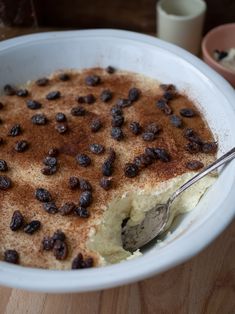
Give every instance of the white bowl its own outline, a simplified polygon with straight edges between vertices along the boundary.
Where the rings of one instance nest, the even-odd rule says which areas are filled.
[[[185,90],[197,103],[205,115],[219,142],[219,155],[235,145],[235,95],[231,86],[214,71],[196,57],[178,47],[149,36],[125,31],[113,30],[90,30],[82,31],[55,32],[24,36],[9,40],[0,43],[0,86],[9,83],[16,84],[40,77],[60,68],[81,68],[111,65],[118,68],[138,72],[156,78],[163,82],[175,84],[181,90]],[[87,291],[107,288],[136,281],[164,271],[188,259],[200,251],[214,239],[228,224],[233,218],[235,211],[235,163],[234,161],[224,168],[219,178],[194,210],[181,218],[178,226],[166,241],[166,245],[152,247],[141,257],[132,260],[101,268],[86,269],[77,271],[58,271],[27,268],[0,262],[0,284],[8,286],[38,291],[57,292]]]

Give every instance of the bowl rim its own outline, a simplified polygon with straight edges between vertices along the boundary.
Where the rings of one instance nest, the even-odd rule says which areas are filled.
[[[202,48],[203,56],[206,56],[210,61],[213,65],[214,67],[219,69],[230,75],[231,75],[235,76],[235,72],[223,66],[212,57],[207,48],[207,43],[211,35],[212,35],[221,29],[224,29],[232,27],[235,29],[235,23],[227,23],[218,26],[210,30],[204,37],[202,41]]]
[[[204,248],[214,239],[220,234],[231,221],[235,215],[235,209],[233,206],[235,196],[230,192],[222,205],[226,208],[226,215],[221,211],[217,210],[211,218],[202,222],[200,226],[200,237],[197,230],[191,230],[188,235],[187,245],[180,247],[171,242],[164,251],[159,251],[159,259],[156,263],[156,256],[152,253],[139,258],[100,268],[85,269],[77,271],[46,270],[42,269],[24,267],[16,265],[12,265],[4,262],[0,262],[0,284],[11,287],[19,288],[32,291],[36,291],[56,293],[61,292],[79,292],[92,291],[114,287],[133,282],[143,279],[164,271],[192,257]],[[93,37],[126,39],[156,47],[160,47],[175,54],[189,63],[196,68],[218,87],[230,104],[230,108],[235,114],[235,110],[231,105],[235,99],[234,89],[217,73],[198,58],[183,49],[171,44],[150,36],[128,31],[108,29],[67,31],[55,32],[49,32],[22,36],[0,42],[0,52],[6,49],[12,48],[24,44],[44,39],[58,39],[80,37]],[[169,250],[174,257],[172,259],[162,262],[161,258],[168,254]],[[235,162],[231,162],[229,167],[235,166]],[[213,228],[215,224],[218,228]],[[118,277],[113,275],[118,273]],[[235,186],[235,178],[233,182]]]

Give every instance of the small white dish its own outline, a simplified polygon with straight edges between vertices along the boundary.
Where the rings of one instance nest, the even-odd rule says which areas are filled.
[[[126,31],[114,30],[89,30],[80,31],[56,32],[37,34],[14,38],[0,43],[0,87],[7,83],[17,84],[46,75],[57,69],[66,68],[82,68],[98,66],[105,67],[109,65],[126,70],[138,72],[157,79],[163,82],[175,84],[179,90],[184,91],[196,102],[203,112],[209,124],[219,141],[219,156],[235,145],[235,95],[231,86],[220,76],[199,59],[182,49],[173,45],[152,37]],[[136,281],[164,271],[188,259],[196,254],[206,246],[227,226],[234,216],[235,212],[235,175],[235,162],[231,161],[224,169],[216,182],[194,210],[182,217],[178,223],[178,227],[174,229],[163,245],[156,245],[150,249],[141,257],[114,265],[104,267],[74,271],[58,271],[27,268],[0,262],[0,284],[29,290],[51,292],[81,292],[107,288]]]
[[[157,32],[159,38],[167,41],[177,45],[183,48],[196,55],[198,55],[201,41],[203,25],[207,6],[205,0],[159,0],[156,5],[157,11]]]

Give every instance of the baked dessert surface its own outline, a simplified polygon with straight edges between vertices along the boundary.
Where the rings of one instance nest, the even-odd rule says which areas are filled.
[[[121,199],[126,209],[123,213],[118,204],[112,211],[120,217],[112,222],[117,235],[120,230],[121,220],[125,219],[131,206],[127,196],[131,194],[144,194],[145,198],[164,183],[179,177],[188,178],[186,174],[193,175],[193,170],[197,170],[215,158],[216,147],[213,136],[202,115],[190,99],[177,91],[171,86],[160,86],[157,81],[137,74],[118,70],[114,72],[99,68],[77,71],[55,72],[42,84],[32,82],[24,87],[28,91],[28,95],[21,95],[18,89],[9,95],[10,87],[4,89],[6,94],[0,97],[1,106],[0,115],[2,122],[0,126],[0,160],[7,162],[7,170],[0,171],[0,216],[0,259],[19,263],[26,266],[56,269],[66,269],[96,266],[128,257],[129,253],[122,253],[118,259],[102,258],[102,254],[91,239],[100,229],[108,207]],[[23,221],[17,230],[12,230],[12,217],[15,211],[20,211]],[[104,239],[100,237],[99,247],[113,241],[120,247],[120,239]],[[50,192],[50,198],[40,202],[40,187]],[[7,260],[7,250],[15,250],[18,254],[18,259],[10,256]],[[115,255],[116,248],[112,246],[108,249],[108,256]],[[4,178],[10,179],[11,187],[4,188]],[[31,221],[39,221],[40,225],[35,224],[27,227]],[[113,108],[121,108],[122,114],[117,114]],[[84,187],[81,179],[88,181],[88,187]],[[54,235],[57,230],[63,231],[64,235]],[[45,208],[47,201],[56,203]],[[112,237],[112,233],[100,233],[108,237]],[[147,147],[151,149],[155,157],[151,156],[151,150],[146,152]],[[29,100],[38,101],[41,106],[31,102]],[[57,152],[52,153],[52,148],[56,148]],[[135,124],[129,125],[135,121],[141,126]],[[27,142],[25,148],[22,140]],[[45,115],[31,118],[39,114]],[[49,158],[55,156],[56,161]]]

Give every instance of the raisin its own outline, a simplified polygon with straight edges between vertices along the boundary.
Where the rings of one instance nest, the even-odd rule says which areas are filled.
[[[24,220],[23,216],[19,210],[17,210],[13,213],[10,224],[10,228],[12,231],[16,231],[20,229],[23,225],[24,224]]]
[[[101,101],[106,102],[107,102],[112,99],[112,98],[113,95],[111,91],[107,89],[108,90],[103,90],[100,96]]]
[[[48,156],[44,158],[43,163],[47,166],[52,167],[57,165],[57,159],[54,157],[52,157]]]
[[[42,106],[43,105],[39,102],[35,100],[27,100],[26,103],[28,108],[32,110],[36,110],[41,108]]]
[[[59,75],[59,79],[62,81],[68,81],[70,78],[69,74],[65,73],[62,73]]]
[[[75,206],[76,205],[72,202],[67,202],[58,209],[61,215],[68,215],[74,210]]]
[[[45,167],[41,169],[41,173],[44,175],[49,176],[55,174],[57,171],[57,167],[55,166],[51,167],[49,166],[45,166]]]
[[[109,66],[106,68],[106,72],[110,74],[113,74],[115,72],[115,68],[111,66]]]
[[[84,179],[80,178],[79,179],[79,185],[81,190],[84,191],[92,191],[92,187],[90,183],[88,183],[90,182]]]
[[[59,153],[59,152],[57,148],[50,148],[48,152],[48,155],[51,157],[56,157]]]
[[[7,164],[5,160],[0,159],[0,172],[5,172],[9,169],[8,168]]]
[[[183,135],[185,135],[183,136],[189,140],[189,141],[194,142],[200,145],[204,143],[202,142],[201,138],[198,135],[194,130],[190,128],[186,128],[184,131]]]
[[[12,185],[12,182],[10,178],[9,177],[0,175],[0,190],[5,190],[9,189]]]
[[[55,166],[53,167],[47,166],[41,169],[41,173],[44,175],[48,175],[47,176],[55,174],[57,170],[57,167]]]
[[[3,145],[4,144],[4,140],[1,136],[0,138],[0,145]]]
[[[134,164],[140,169],[144,168],[145,166],[142,162],[142,161],[140,156],[136,156],[133,161]]]
[[[201,142],[198,144],[202,144],[202,140],[198,140],[198,136],[196,132],[192,129],[191,128],[187,128],[185,129],[183,135],[184,133],[185,138],[189,139],[193,142]]]
[[[24,227],[24,232],[31,235],[40,229],[41,225],[41,222],[37,220],[33,220]]]
[[[66,243],[62,241],[58,240],[56,240],[53,248],[53,253],[56,259],[58,260],[62,260],[66,259],[66,258],[68,254],[68,248]]]
[[[31,122],[36,125],[45,125],[47,123],[47,119],[45,115],[43,114],[35,114],[35,115],[31,117]]]
[[[55,100],[61,97],[61,93],[58,91],[53,91],[49,92],[46,96],[46,99],[49,100]]]
[[[141,155],[140,156],[141,160],[143,165],[147,166],[152,164],[154,159],[150,156],[147,154],[143,154]]]
[[[116,103],[116,106],[122,108],[128,107],[132,105],[132,102],[128,99],[118,99]]]
[[[189,153],[193,154],[197,153],[201,150],[201,146],[198,144],[194,142],[191,142],[187,143],[187,144],[185,148]]]
[[[46,202],[43,204],[43,208],[47,213],[52,214],[54,214],[58,212],[58,209],[55,203],[53,202]]]
[[[42,244],[43,250],[49,251],[53,249],[54,244],[54,240],[50,237],[44,237],[42,241]]]
[[[67,120],[65,114],[60,112],[56,114],[55,117],[56,121],[59,122],[65,122]]]
[[[41,86],[46,86],[49,82],[48,78],[44,77],[42,78],[38,78],[40,79],[36,80],[35,84],[36,82],[36,85]]]
[[[65,233],[60,230],[57,230],[53,235],[52,237],[53,241],[59,240],[64,242],[66,239]]]
[[[146,154],[143,154],[134,158],[134,163],[139,169],[144,168],[149,165],[152,164],[153,160],[150,156]]]
[[[117,127],[112,127],[111,132],[111,137],[116,140],[119,141],[123,139],[124,137],[123,130],[122,132],[121,128]]]
[[[8,136],[10,136],[14,137],[20,135],[22,132],[21,126],[18,124],[14,125],[13,125],[9,131],[8,134]]]
[[[109,190],[112,186],[112,179],[103,177],[104,178],[101,178],[100,182],[100,186],[105,190]]]
[[[78,188],[79,186],[79,179],[76,177],[73,176],[69,178],[69,188],[73,190]]]
[[[163,98],[168,101],[172,100],[174,98],[175,94],[170,91],[165,91],[163,95]]]
[[[79,200],[79,203],[81,207],[83,207],[87,208],[92,202],[92,195],[91,191],[83,191],[85,192],[81,193]]]
[[[79,154],[76,156],[76,160],[80,166],[86,167],[90,165],[91,164],[91,160],[89,156],[84,154]]]
[[[83,264],[84,260],[83,261],[83,256],[80,252],[73,260],[72,263],[72,267],[70,267],[74,270],[77,269],[81,269],[83,268]]]
[[[171,158],[169,154],[165,149],[161,148],[155,148],[154,151],[156,155],[158,158],[159,159],[164,162],[168,162],[172,159]]]
[[[4,261],[10,263],[15,264],[19,264],[19,255],[17,251],[15,250],[6,250],[4,253]]]
[[[184,108],[180,110],[180,115],[184,117],[189,117],[187,118],[194,117],[196,115],[193,109],[188,108]]]
[[[4,106],[3,103],[0,102],[0,110],[3,109]]]
[[[119,115],[115,115],[112,117],[111,124],[113,127],[121,127],[123,125],[124,121],[124,117]]]
[[[84,207],[80,206],[78,207],[76,207],[74,211],[75,214],[82,218],[88,218],[90,215],[90,213],[88,209]]]
[[[29,144],[26,140],[23,140],[16,142],[15,147],[14,146],[15,151],[20,152],[24,152],[29,148]]]
[[[89,258],[84,259],[82,254],[80,252],[77,256],[77,257],[74,258],[72,262],[72,268],[73,270],[77,269],[81,269],[93,267],[94,263],[94,261],[92,257],[87,257]]]
[[[133,102],[138,100],[140,96],[140,91],[139,89],[134,87],[133,89],[132,87],[129,91],[128,95],[128,99],[132,102]]]
[[[77,102],[83,104],[81,103],[85,103],[85,99],[84,96],[79,96],[76,98]]]
[[[64,133],[68,132],[68,128],[67,124],[59,124],[55,126],[56,131],[60,134],[64,134]]]
[[[113,116],[118,115],[120,116],[123,115],[123,110],[120,108],[116,106],[115,106],[111,108],[111,111],[110,111]]]
[[[143,140],[146,141],[154,141],[156,138],[155,134],[151,132],[144,132],[142,135]]]
[[[35,196],[37,200],[39,200],[41,202],[50,202],[52,201],[52,197],[49,191],[43,188],[37,188],[35,192]]]
[[[154,135],[158,134],[161,130],[161,128],[158,124],[153,122],[154,123],[150,123],[146,128],[146,132],[149,132],[154,134]]]
[[[160,98],[157,102],[156,104],[159,109],[163,111],[164,111],[165,107],[165,106],[167,103],[168,102],[164,99]]]
[[[155,152],[154,148],[148,147],[146,147],[145,150],[145,154],[149,156],[154,160],[157,160],[158,158],[158,157]]]
[[[186,163],[186,168],[190,169],[191,170],[198,170],[204,167],[204,164],[202,162],[195,160],[193,160]]]
[[[203,143],[202,146],[202,152],[207,154],[210,153],[214,153],[216,152],[218,147],[216,142],[209,142],[211,143],[207,142],[209,143]]]
[[[187,129],[184,129],[183,134],[185,138],[190,139],[188,138],[193,137],[197,134],[196,133],[193,129],[189,128],[185,128]]]
[[[5,95],[10,96],[12,96],[16,94],[16,89],[12,86],[10,84],[6,84],[8,85],[5,85],[3,89],[4,89],[4,91]]]
[[[215,52],[217,53],[218,57],[218,61],[222,60],[223,59],[228,56],[228,52],[227,51],[223,51],[222,49],[222,51],[216,50]]]
[[[111,176],[113,172],[113,163],[112,161],[108,159],[107,161],[106,159],[102,165],[102,174],[105,176]]]
[[[90,128],[91,126],[91,131],[94,132],[96,132],[100,130],[102,126],[102,123],[100,119],[96,118],[92,120],[91,124]]]
[[[100,144],[95,143],[93,144],[92,144],[89,146],[90,150],[93,154],[100,154],[104,152],[104,146]]]
[[[96,100],[96,99],[93,94],[89,94],[85,96],[84,97],[84,102],[88,104],[93,104]]]
[[[71,110],[71,114],[74,116],[83,116],[87,113],[86,112],[85,108],[81,106],[76,106],[78,107],[73,107]]]
[[[91,86],[95,86],[101,83],[101,80],[99,76],[95,75],[90,75],[91,76],[87,76],[85,79],[85,81],[86,85]]]
[[[182,127],[183,122],[182,121],[182,120],[179,116],[175,115],[171,115],[170,118],[170,122],[173,126],[178,128]]]
[[[168,115],[172,114],[172,110],[170,106],[168,105],[166,100],[162,98],[158,100],[157,103],[157,107],[167,115]]]
[[[176,88],[175,85],[171,84],[160,84],[160,88],[164,91],[167,91],[176,92]]]
[[[139,169],[144,168],[151,164],[152,164],[153,160],[154,159],[150,157],[150,156],[146,154],[143,154],[134,158],[134,163]]]
[[[20,89],[16,92],[17,96],[22,97],[27,97],[28,95],[29,94],[27,89]]]
[[[129,127],[132,133],[136,135],[140,134],[142,132],[142,128],[140,124],[137,122],[132,122]]]
[[[126,165],[125,163],[124,172],[125,176],[131,178],[135,177],[137,176],[139,172],[139,168],[133,163],[127,163]]]
[[[92,257],[90,257],[86,258],[83,262],[83,268],[89,268],[93,267],[94,263],[94,261]]]

